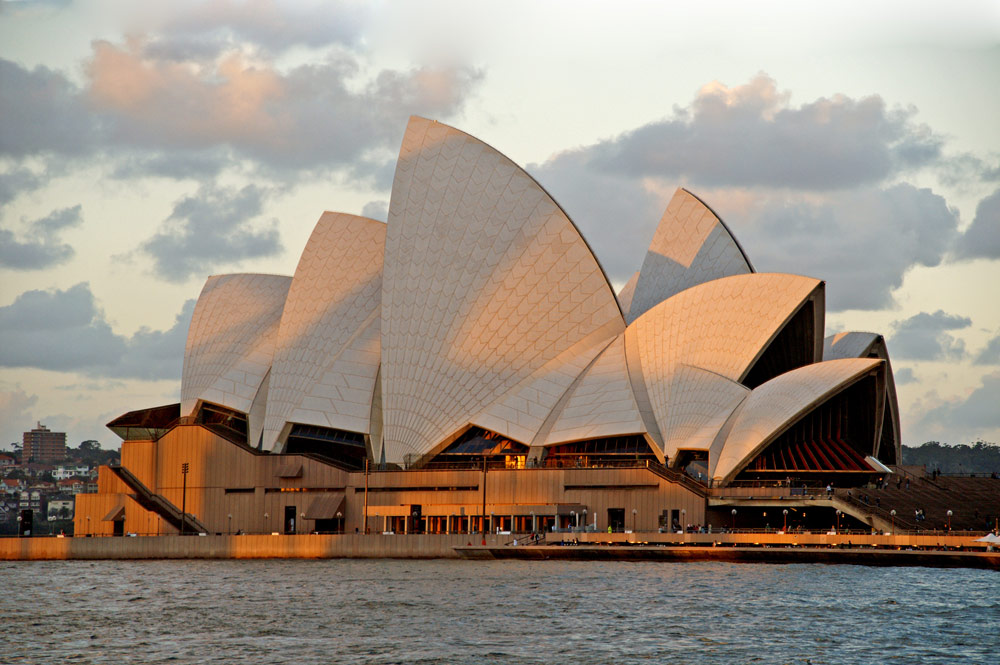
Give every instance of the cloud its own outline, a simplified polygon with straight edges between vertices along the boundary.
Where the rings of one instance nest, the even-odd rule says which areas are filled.
[[[775,81],[762,73],[745,85],[729,88],[717,82],[704,86],[689,107],[676,109],[672,117],[648,124],[611,139],[555,157],[555,167],[562,158],[582,157],[590,169],[600,172],[624,173],[636,178],[683,178],[695,185],[705,187],[744,187],[763,186],[824,191],[876,184],[900,172],[930,164],[939,158],[942,140],[924,126],[913,123],[914,109],[888,109],[880,97],[872,96],[856,100],[840,94],[792,107],[789,94],[778,91]]]
[[[881,184],[909,170],[940,162],[940,139],[913,120],[914,109],[890,110],[878,96],[855,100],[841,95],[796,106],[764,75],[734,89],[715,84],[704,87],[689,106],[677,109],[671,117],[597,143],[561,153],[528,168],[582,229],[612,280],[622,283],[639,267],[655,227],[676,185],[687,186],[722,214],[758,269],[815,275],[828,280],[828,309],[877,309],[893,305],[892,291],[901,285],[906,271],[913,265],[937,266],[957,235],[958,218],[940,195],[905,184]]]
[[[903,385],[916,382],[917,380],[912,369],[908,367],[895,369],[893,372],[893,378],[896,385]]]
[[[249,184],[240,190],[203,185],[194,196],[185,197],[175,205],[172,213],[153,236],[141,244],[140,251],[152,257],[155,273],[169,281],[182,282],[193,276],[202,277],[216,266],[234,264],[246,259],[273,256],[283,251],[275,219],[261,228],[251,222],[261,214],[266,191]]]
[[[381,221],[386,221],[388,216],[388,202],[384,200],[373,200],[365,204],[362,209],[361,214],[362,216]]]
[[[949,208],[944,198],[927,189],[920,189],[908,184],[900,184],[884,189],[864,189],[828,197],[800,197],[787,194],[721,193],[718,201],[706,198],[726,219],[758,270],[812,275],[827,280],[827,307],[831,312],[850,309],[873,310],[894,305],[893,291],[901,286],[906,272],[915,265],[933,267],[940,263],[957,232],[958,214]]]
[[[991,365],[1000,364],[1000,334],[989,340],[984,348],[977,353],[973,361],[976,365]]]
[[[29,395],[19,387],[14,390],[8,390],[0,391],[0,422],[6,431],[4,438],[10,440],[0,440],[0,446],[6,446],[10,443],[20,441],[18,433],[30,428],[33,423],[32,418],[32,412],[38,401],[38,395]]]
[[[3,120],[3,127],[0,133],[0,154],[17,158],[42,153],[77,155],[93,150],[97,119],[86,107],[77,88],[62,74],[44,67],[28,70],[9,60],[0,59],[0,116]]]
[[[174,5],[163,19],[158,31],[166,36],[165,44],[181,58],[187,58],[193,49],[207,49],[214,45],[238,42],[249,42],[270,51],[279,52],[296,46],[318,48],[334,45],[356,45],[371,11],[369,3],[356,1],[287,3],[270,0],[217,0],[211,3],[197,2],[182,2]]]
[[[955,256],[960,259],[973,259],[977,258],[1000,259],[1000,188],[979,202],[973,222],[957,240],[955,246]]]
[[[349,53],[337,53],[320,62],[281,71],[265,59],[254,58],[239,50],[229,51],[210,61],[164,59],[137,39],[123,45],[97,41],[87,69],[89,102],[103,114],[110,140],[119,145],[167,151],[222,148],[231,149],[237,158],[248,158],[273,169],[345,168],[370,174],[385,160],[370,158],[373,150],[395,148],[410,113],[447,117],[457,112],[482,76],[471,68],[419,68],[406,71],[382,70],[366,81],[357,57]]]
[[[15,168],[0,174],[0,208],[16,198],[21,194],[38,188],[43,183],[43,178],[26,168]]]
[[[64,229],[79,225],[82,220],[81,205],[54,211],[47,216],[29,223],[28,238],[24,240],[18,240],[12,231],[0,228],[0,267],[17,270],[40,270],[64,263],[70,259],[75,253],[72,247],[60,241],[59,235]]]
[[[148,154],[142,153],[119,157],[111,176],[117,179],[128,179],[141,176],[169,178],[177,180],[190,179],[201,181],[214,178],[225,168],[233,164],[227,150],[204,151],[196,150],[156,151]]]
[[[993,438],[1000,427],[1000,411],[997,407],[997,395],[1000,395],[1000,372],[995,372],[983,377],[981,385],[972,391],[967,397],[944,401],[926,410],[914,428],[922,434],[921,440],[968,441]]]
[[[932,313],[922,312],[901,321],[897,321],[892,324],[893,331],[889,344],[894,357],[928,361],[939,360],[961,360],[966,354],[964,340],[954,338],[947,331],[964,329],[971,325],[971,319],[946,313],[941,310]]]
[[[93,376],[155,380],[177,378],[180,374],[187,331],[194,306],[194,299],[186,302],[171,328],[165,331],[155,331],[144,328],[129,337],[114,333],[97,303],[87,283],[81,283],[66,290],[41,291],[35,290],[24,292],[9,305],[0,307],[0,367],[20,367],[59,371],[76,371]]]

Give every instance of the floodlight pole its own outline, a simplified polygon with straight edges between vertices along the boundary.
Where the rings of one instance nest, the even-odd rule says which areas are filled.
[[[483,456],[482,499],[482,509],[481,513],[482,517],[482,534],[485,536],[487,532],[486,529],[486,488],[487,466],[487,457],[485,452]]]
[[[181,467],[183,481],[182,498],[181,531],[180,529],[181,536],[185,535],[186,517],[186,480],[189,469],[189,463],[184,462]]]

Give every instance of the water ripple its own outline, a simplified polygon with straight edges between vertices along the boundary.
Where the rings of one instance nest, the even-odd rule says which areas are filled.
[[[997,573],[988,571],[791,564],[777,566],[715,563],[384,561],[371,560],[269,561],[16,562],[0,564],[5,590],[0,599],[4,643],[1,663],[364,663],[626,663],[797,663],[826,664],[897,663],[994,665],[1000,614]]]

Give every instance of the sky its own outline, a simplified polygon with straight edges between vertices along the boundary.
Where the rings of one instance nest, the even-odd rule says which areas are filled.
[[[904,443],[1000,441],[1000,4],[991,1],[915,2],[503,2],[302,2],[269,0],[151,3],[117,1],[0,0],[0,448],[39,422],[68,434],[69,445],[96,438],[107,449],[120,444],[104,424],[126,411],[178,401],[186,330],[197,297],[208,275],[232,272],[293,273],[306,240],[323,210],[386,217],[394,163],[409,114],[418,114],[458,127],[495,147],[530,172],[576,222],[617,289],[637,270],[668,200],[677,187],[686,187],[720,213],[760,272],[791,272],[827,280],[827,334],[859,329],[885,334],[898,387]]]

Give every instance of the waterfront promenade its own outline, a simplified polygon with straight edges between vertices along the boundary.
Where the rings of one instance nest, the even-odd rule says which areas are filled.
[[[976,534],[905,534],[893,535],[806,533],[791,534],[773,533],[621,533],[570,532],[547,534],[542,543],[525,545],[526,535],[494,534],[413,534],[407,535],[359,534],[231,535],[179,536],[0,538],[0,560],[158,559],[437,558],[512,558],[535,559],[560,558],[597,559],[727,560],[731,561],[859,563],[878,565],[931,565],[1000,568],[1000,552],[988,552]]]

